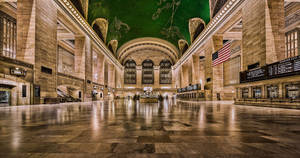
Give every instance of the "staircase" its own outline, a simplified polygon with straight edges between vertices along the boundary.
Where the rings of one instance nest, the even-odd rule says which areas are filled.
[[[59,99],[60,97],[60,101],[61,103],[68,102],[79,102],[82,100],[78,99],[77,99],[73,97],[70,95],[69,94],[67,89],[59,88],[61,89],[57,89],[57,94]]]

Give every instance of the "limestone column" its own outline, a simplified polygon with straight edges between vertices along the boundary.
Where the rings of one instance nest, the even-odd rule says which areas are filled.
[[[192,84],[199,84],[200,82],[200,76],[199,63],[200,65],[199,60],[199,56],[197,55],[193,55],[192,59],[193,59],[192,65],[193,79]]]
[[[176,88],[176,85],[177,75],[175,71],[175,70],[172,69],[171,72],[172,70],[172,88]]]
[[[114,65],[110,64],[108,66],[108,87],[113,88],[115,88],[115,69]]]
[[[242,98],[241,95],[241,88],[236,88],[236,97],[235,95],[236,99],[241,99]]]
[[[265,85],[263,85],[261,86],[262,90],[262,98],[267,98],[267,89]]]
[[[75,64],[74,62],[75,68],[75,72],[76,76],[84,79],[85,78],[84,74],[85,76],[85,56],[86,58],[85,53],[85,37],[83,36],[75,36]]]
[[[204,86],[206,82],[205,73],[205,61],[201,61],[199,65],[199,78],[200,78],[199,82],[201,85],[201,89],[204,90]]]
[[[160,72],[159,74],[160,70],[160,66],[154,66],[154,89],[157,88],[161,87],[160,86]]]
[[[184,74],[183,76],[184,71],[183,68],[183,64],[180,68],[180,88],[184,88],[184,76],[183,78]]]
[[[253,98],[253,94],[252,87],[248,87],[249,91],[248,92],[248,98]]]
[[[56,80],[57,66],[57,11],[56,7],[55,2],[51,1],[35,0],[23,0],[18,2],[17,17],[18,20],[17,25],[17,59],[33,64],[34,64],[34,84],[40,86],[40,100],[36,100],[35,103],[43,103],[44,98],[57,98],[57,89],[56,91],[57,84]]]
[[[99,66],[98,64],[99,68],[99,77],[97,78],[99,78],[98,82],[103,85],[104,85],[104,75],[105,77],[104,71],[104,67],[105,63],[104,56],[102,55],[97,56],[99,57]]]
[[[85,37],[85,45],[84,49],[85,59],[85,73],[84,71],[85,77],[85,86],[84,101],[91,101],[92,99],[93,83],[92,85],[93,75],[93,71],[92,73],[93,67],[93,61],[91,40],[87,37]]]
[[[180,70],[182,70],[181,75],[181,84],[182,88],[183,88],[189,85],[189,77],[188,66],[184,65],[182,65],[182,69]]]
[[[103,94],[103,98],[106,99],[108,98],[108,64],[104,59],[104,85]]]
[[[266,27],[265,25],[266,31],[266,63],[269,64],[282,60],[285,58],[285,47],[285,30],[284,32],[285,26],[285,15],[284,0],[268,0],[265,2],[267,2],[265,6],[266,14]]]
[[[136,87],[137,88],[142,88],[142,66],[136,66],[136,84],[137,82]]]
[[[181,87],[180,85],[181,85],[180,81],[181,83],[181,76],[180,71],[181,73],[181,68],[177,68],[176,70],[174,69],[172,69],[172,88],[176,88],[177,89]]]
[[[113,64],[109,64],[108,71],[108,88],[109,86],[111,96],[109,97],[114,97],[115,93],[113,90],[114,88],[115,90],[115,68]]]
[[[212,67],[213,76],[212,81],[213,82],[212,89],[212,94],[213,100],[218,100],[217,95],[219,92],[221,99],[223,98],[223,94],[221,93],[225,93],[223,91],[223,63]],[[213,53],[217,51],[223,47],[223,37],[221,36],[213,36],[212,41]]]
[[[250,1],[246,1],[245,7],[242,10],[242,17],[243,21],[242,36],[243,40],[242,41],[242,60],[243,66],[242,70],[247,70],[248,65],[258,63],[262,66],[268,64],[284,59],[284,51],[285,45],[284,38],[285,40],[284,29],[284,23],[285,25],[284,16],[284,0],[252,0]]]
[[[205,84],[204,84],[207,90],[212,90],[212,80],[213,76],[212,63],[212,54],[214,50],[213,51],[213,47],[211,43],[211,41],[205,48],[205,59],[204,63],[205,75]],[[210,81],[207,81],[207,79],[210,79]]]
[[[102,72],[103,66],[103,60],[102,62],[103,58],[101,55],[97,54],[97,66],[96,71],[98,75],[98,78],[96,82],[99,84],[104,84],[100,81],[102,81],[101,78],[103,78],[103,73],[102,75],[103,70]]]
[[[18,60],[25,61],[31,64],[35,64],[35,59],[36,39],[36,8],[37,8],[36,4],[36,0],[24,0],[17,3],[17,52],[16,57]]]
[[[279,97],[278,95],[279,98],[284,98],[284,87],[282,83],[279,83],[278,86],[278,93]]]
[[[192,64],[193,66],[193,62],[192,58],[188,61],[187,65],[188,77],[188,81],[187,86],[188,86],[193,84],[193,78],[194,76],[193,72],[193,68]]]
[[[124,79],[124,69],[122,69],[116,68],[115,73],[116,86],[115,84],[116,88],[123,88],[124,86],[123,87]]]
[[[94,51],[92,51],[93,57],[93,65],[92,70],[93,78],[93,82],[96,82],[97,84],[98,76],[98,70],[97,72],[98,68],[98,54]]]

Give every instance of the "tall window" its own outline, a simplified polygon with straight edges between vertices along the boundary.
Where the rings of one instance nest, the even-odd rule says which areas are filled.
[[[172,82],[172,74],[171,67],[172,65],[170,61],[168,60],[163,60],[162,62],[161,60],[160,67],[160,84],[171,84]]]
[[[16,58],[16,39],[17,31],[16,20],[5,13],[0,11],[0,55],[5,56],[11,58]]]
[[[124,79],[125,84],[136,84],[136,65],[135,61],[131,60],[127,60],[125,64]]]
[[[154,64],[153,64],[152,60],[145,60],[142,64],[143,71],[142,72],[142,83],[145,84],[153,84],[154,82],[154,73],[153,68]]]
[[[296,29],[292,31],[286,33],[285,37],[286,49],[286,58],[295,57],[293,56],[298,56],[299,54],[299,39],[298,41],[299,33],[299,29]]]

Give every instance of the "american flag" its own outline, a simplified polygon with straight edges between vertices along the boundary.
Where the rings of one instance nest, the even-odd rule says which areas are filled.
[[[230,59],[231,53],[231,48],[230,50],[231,44],[231,42],[227,42],[220,50],[212,54],[212,58],[213,62],[212,65],[215,66],[224,62]]]

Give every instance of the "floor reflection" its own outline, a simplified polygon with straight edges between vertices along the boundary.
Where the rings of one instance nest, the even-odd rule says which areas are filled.
[[[120,157],[300,157],[300,111],[283,109],[237,106],[224,102],[177,102],[173,100],[167,100],[154,104],[145,104],[128,100],[111,101],[55,105],[40,105],[4,108],[0,108],[0,157]]]

